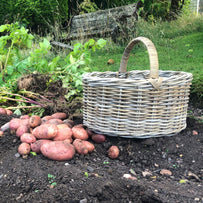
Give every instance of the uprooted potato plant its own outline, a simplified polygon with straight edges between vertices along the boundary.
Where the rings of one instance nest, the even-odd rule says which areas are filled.
[[[23,27],[20,27],[18,23],[1,25],[0,30],[2,34],[0,38],[0,84],[1,88],[0,100],[3,105],[1,107],[8,107],[8,109],[15,109],[17,114],[21,114],[26,109],[32,109],[33,114],[37,113],[42,116],[43,111],[47,109],[54,109],[54,113],[55,111],[66,108],[63,104],[67,102],[70,104],[73,99],[81,97],[82,93],[82,83],[81,78],[83,73],[91,70],[90,64],[91,60],[91,53],[105,46],[107,40],[100,39],[97,41],[91,39],[85,43],[76,43],[74,46],[73,51],[63,54],[66,56],[53,56],[52,51],[52,47],[49,41],[45,38],[38,44],[33,44],[34,36],[28,33],[28,30]]]

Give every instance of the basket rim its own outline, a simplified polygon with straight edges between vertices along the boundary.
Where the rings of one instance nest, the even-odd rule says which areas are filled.
[[[102,82],[102,79],[105,83],[108,79],[108,81],[115,81],[113,82],[119,81],[120,83],[121,79],[123,83],[130,82],[135,82],[135,81],[140,83],[141,82],[148,82],[148,76],[150,71],[148,70],[134,70],[126,72],[127,75],[132,74],[143,75],[143,78],[135,78],[131,77],[123,78],[118,77],[118,72],[114,72],[110,71],[102,72],[97,71],[93,72],[84,73],[82,76],[82,78],[83,82],[88,81],[98,81]],[[173,79],[178,79],[191,78],[193,77],[192,73],[181,71],[171,71],[159,70],[159,77],[160,75],[162,79],[163,77],[163,83],[164,81],[166,82]],[[109,77],[113,75],[115,77]],[[168,76],[166,75],[171,74]]]

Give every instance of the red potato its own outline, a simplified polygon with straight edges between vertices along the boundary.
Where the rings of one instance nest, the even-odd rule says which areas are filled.
[[[53,124],[58,125],[59,124],[63,124],[63,121],[60,119],[54,119],[52,118],[47,121],[43,123],[42,124],[42,125],[47,124]]]
[[[31,117],[28,115],[24,115],[20,116],[21,121],[22,120],[25,119],[29,119]]]
[[[111,146],[108,151],[108,156],[112,159],[114,159],[118,157],[119,155],[119,150],[117,146]]]
[[[20,138],[21,142],[27,143],[30,144],[36,142],[36,137],[30,133],[25,133],[21,135]]]
[[[77,153],[80,154],[84,154],[85,155],[89,153],[87,152],[89,152],[87,147],[83,142],[83,140],[79,139],[75,139],[73,142],[73,146],[74,146]]]
[[[57,135],[52,139],[55,141],[64,141],[64,140],[72,138],[72,130],[68,125],[64,124],[59,124],[58,126],[57,124],[58,130]]]
[[[74,126],[72,129],[73,134],[73,138],[77,139],[86,140],[89,138],[87,131],[82,127],[78,126]]]
[[[11,110],[7,109],[6,110],[6,114],[8,115],[12,115],[13,113]]]
[[[34,115],[29,118],[29,123],[30,127],[34,128],[40,125],[41,124],[41,120],[40,116],[36,115]]]
[[[45,116],[41,118],[41,122],[44,123],[49,120],[52,119],[52,116]]]
[[[85,140],[83,140],[83,144],[87,147],[89,153],[92,153],[94,151],[95,147],[93,144]]]
[[[37,153],[41,153],[41,148],[42,144],[49,142],[53,142],[50,140],[45,139],[41,139],[39,140],[35,141],[37,142],[31,143],[31,149],[32,151]]]
[[[21,121],[21,125],[25,125],[29,126],[29,119],[22,119]]]
[[[69,143],[70,145],[73,141],[73,139],[71,138],[67,139],[66,140],[65,138],[64,143]]]
[[[93,134],[91,137],[92,140],[96,143],[101,143],[105,142],[106,138],[107,137],[101,134]]]
[[[7,115],[6,109],[2,108],[0,108],[0,115]]]
[[[37,126],[37,127],[33,129],[32,133],[36,138],[41,139],[51,139],[55,137],[57,135],[58,131],[57,125],[53,124],[42,124],[44,125]]]
[[[9,125],[10,130],[14,131],[18,129],[20,127],[22,120],[17,118],[14,118],[10,120]]]
[[[75,149],[73,145],[62,141],[53,141],[51,142],[50,142],[42,144],[41,149],[42,154],[46,157],[50,159],[58,161],[62,161],[69,160],[73,158],[75,154]]]
[[[51,117],[55,119],[59,119],[63,120],[67,118],[67,114],[62,112],[57,112],[59,113],[55,113],[50,116],[53,116]]]
[[[16,131],[16,135],[17,137],[21,137],[24,133],[29,133],[29,127],[26,125],[21,125]]]
[[[24,155],[28,155],[30,152],[31,148],[29,144],[27,143],[21,143],[18,148],[18,150],[19,154]]]

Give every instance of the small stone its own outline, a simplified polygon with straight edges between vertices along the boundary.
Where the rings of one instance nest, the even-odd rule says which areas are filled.
[[[158,193],[158,191],[159,190],[155,189],[154,192]]]
[[[17,152],[15,155],[16,158],[19,158],[20,156],[19,152],[18,154]]]
[[[171,176],[172,174],[172,172],[171,171],[166,169],[162,169],[160,172],[161,175],[166,175]]]
[[[155,163],[154,165],[155,167],[159,167],[159,165]]]
[[[146,170],[142,172],[143,177],[151,176],[152,174],[152,172],[148,170]]]
[[[200,198],[195,198],[194,200],[196,201],[200,201]]]
[[[132,176],[129,174],[125,174],[124,173],[123,178],[134,180],[137,180],[137,178]]]
[[[192,133],[194,135],[198,135],[198,132],[195,130],[193,130]]]
[[[80,203],[87,203],[87,199],[86,198],[81,200],[80,199]]]
[[[69,163],[65,163],[65,166],[71,165]]]
[[[88,166],[87,165],[87,169],[89,172],[93,172],[94,170],[92,167]]]
[[[53,189],[55,185],[50,185],[50,188]]]

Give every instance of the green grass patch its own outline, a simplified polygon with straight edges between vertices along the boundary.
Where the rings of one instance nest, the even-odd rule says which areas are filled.
[[[139,22],[143,25],[138,24],[137,32],[138,36],[142,36],[147,37],[154,43],[158,53],[159,67],[160,70],[165,70],[180,71],[189,72],[193,74],[193,79],[191,91],[195,95],[200,99],[202,98],[203,94],[203,27],[201,21],[202,17],[196,17],[192,16],[190,20],[188,16],[180,18],[176,21],[169,23],[163,22],[156,25],[151,24],[143,21]],[[106,48],[95,52],[92,56],[92,61],[93,71],[118,71],[119,69],[120,63],[125,46],[121,46],[113,44],[110,40]],[[131,53],[128,61],[127,70],[149,70],[149,60],[147,51],[145,47],[141,44],[134,47]],[[107,62],[109,59],[114,59],[114,65],[108,65]],[[136,36],[132,36],[135,38]]]

